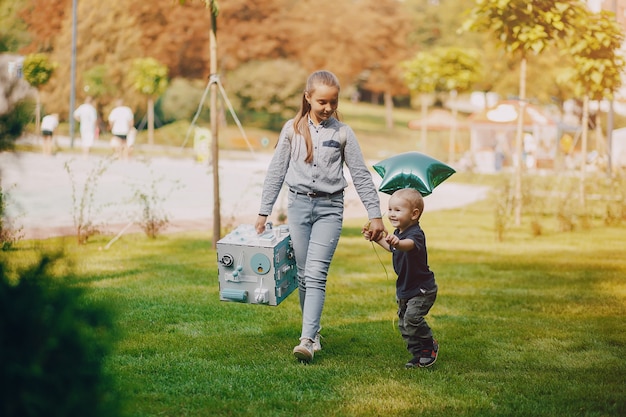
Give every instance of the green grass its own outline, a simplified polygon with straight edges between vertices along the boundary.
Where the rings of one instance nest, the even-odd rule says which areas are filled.
[[[290,355],[300,332],[300,313],[295,292],[277,307],[219,302],[216,256],[207,233],[166,234],[153,241],[140,234],[124,236],[108,250],[99,250],[109,239],[99,236],[79,248],[71,238],[20,242],[8,258],[13,265],[32,261],[42,249],[65,247],[67,264],[77,275],[75,284],[88,288],[91,298],[110,302],[115,307],[122,336],[113,355],[107,358],[107,369],[116,376],[130,416],[626,416],[626,300],[626,228],[594,224],[592,229],[533,237],[527,224],[511,229],[502,243],[494,241],[492,201],[486,201],[461,209],[426,213],[422,221],[429,244],[429,261],[440,286],[439,297],[428,318],[441,347],[439,359],[431,369],[406,370],[402,368],[409,356],[395,327],[394,275],[388,254],[367,242],[358,234],[362,221],[347,222],[331,269],[323,320],[323,348],[311,365],[300,364]]]

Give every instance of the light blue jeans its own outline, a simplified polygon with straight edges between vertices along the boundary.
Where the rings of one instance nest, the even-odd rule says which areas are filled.
[[[301,339],[305,338],[314,339],[316,333],[320,328],[320,321],[325,299],[326,284],[329,267],[337,246],[342,227],[344,206],[343,194],[331,197],[310,197],[289,192],[288,205],[288,216],[289,230],[293,246],[299,283],[299,296],[302,313],[302,328]]]

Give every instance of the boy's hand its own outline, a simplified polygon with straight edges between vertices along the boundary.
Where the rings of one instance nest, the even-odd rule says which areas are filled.
[[[390,247],[395,248],[396,248],[400,241],[400,240],[397,235],[392,234],[390,234],[385,237],[386,242],[388,243]]]

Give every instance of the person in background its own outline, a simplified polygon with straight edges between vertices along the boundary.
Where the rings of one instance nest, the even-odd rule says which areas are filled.
[[[113,108],[109,115],[108,120],[111,131],[113,135],[112,141],[112,145],[118,156],[122,159],[128,159],[128,155],[127,137],[134,125],[134,115],[132,111],[129,107],[123,105],[123,100],[119,98],[116,102],[116,107]]]
[[[54,142],[54,133],[59,124],[59,115],[55,113],[44,116],[42,119],[40,127],[43,140],[42,146],[42,150],[45,155],[52,155]]]
[[[86,158],[88,156],[96,138],[97,122],[98,117],[96,108],[92,105],[92,98],[88,96],[82,104],[74,111],[73,116],[75,120],[79,122],[80,126],[81,144],[83,150],[83,154]]]
[[[396,295],[398,306],[398,327],[409,351],[413,357],[405,364],[405,368],[426,367],[432,366],[437,359],[439,347],[438,343],[433,337],[432,331],[424,318],[435,302],[438,290],[434,273],[429,269],[425,235],[419,223],[424,207],[423,196],[415,189],[406,188],[395,191],[389,200],[388,219],[395,228],[394,233],[378,238],[373,237],[367,227],[362,230],[365,239],[374,241],[392,254],[393,267],[398,276],[396,283]]]
[[[370,232],[373,240],[378,239],[384,229],[380,209],[380,200],[369,170],[365,164],[356,136],[350,127],[339,121],[337,112],[340,86],[337,77],[329,71],[316,71],[308,77],[300,109],[294,118],[286,122],[282,130],[264,182],[259,213],[255,225],[256,232],[260,234],[265,231],[267,218],[271,213],[284,182],[289,189],[287,219],[297,267],[302,324],[300,342],[293,350],[293,355],[301,361],[310,362],[316,352],[321,350],[320,321],[325,299],[327,277],[331,261],[335,252],[342,228],[344,205],[344,190],[348,184],[343,173],[344,162],[349,169],[353,182],[370,220]]]

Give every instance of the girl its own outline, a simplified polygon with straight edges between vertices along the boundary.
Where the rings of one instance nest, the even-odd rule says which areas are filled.
[[[293,355],[301,361],[310,362],[315,352],[321,350],[319,330],[322,310],[324,305],[327,274],[341,233],[344,204],[344,189],[348,184],[343,174],[343,163],[349,168],[353,182],[370,220],[371,240],[378,240],[384,228],[381,215],[379,198],[355,135],[351,128],[339,121],[337,112],[340,87],[338,80],[332,72],[322,70],[312,73],[308,78],[300,109],[294,118],[286,122],[282,130],[264,182],[260,210],[255,226],[258,234],[265,232],[265,225],[284,182],[288,188],[288,223],[298,271],[300,305],[302,313],[302,328],[300,342],[293,350]]]

